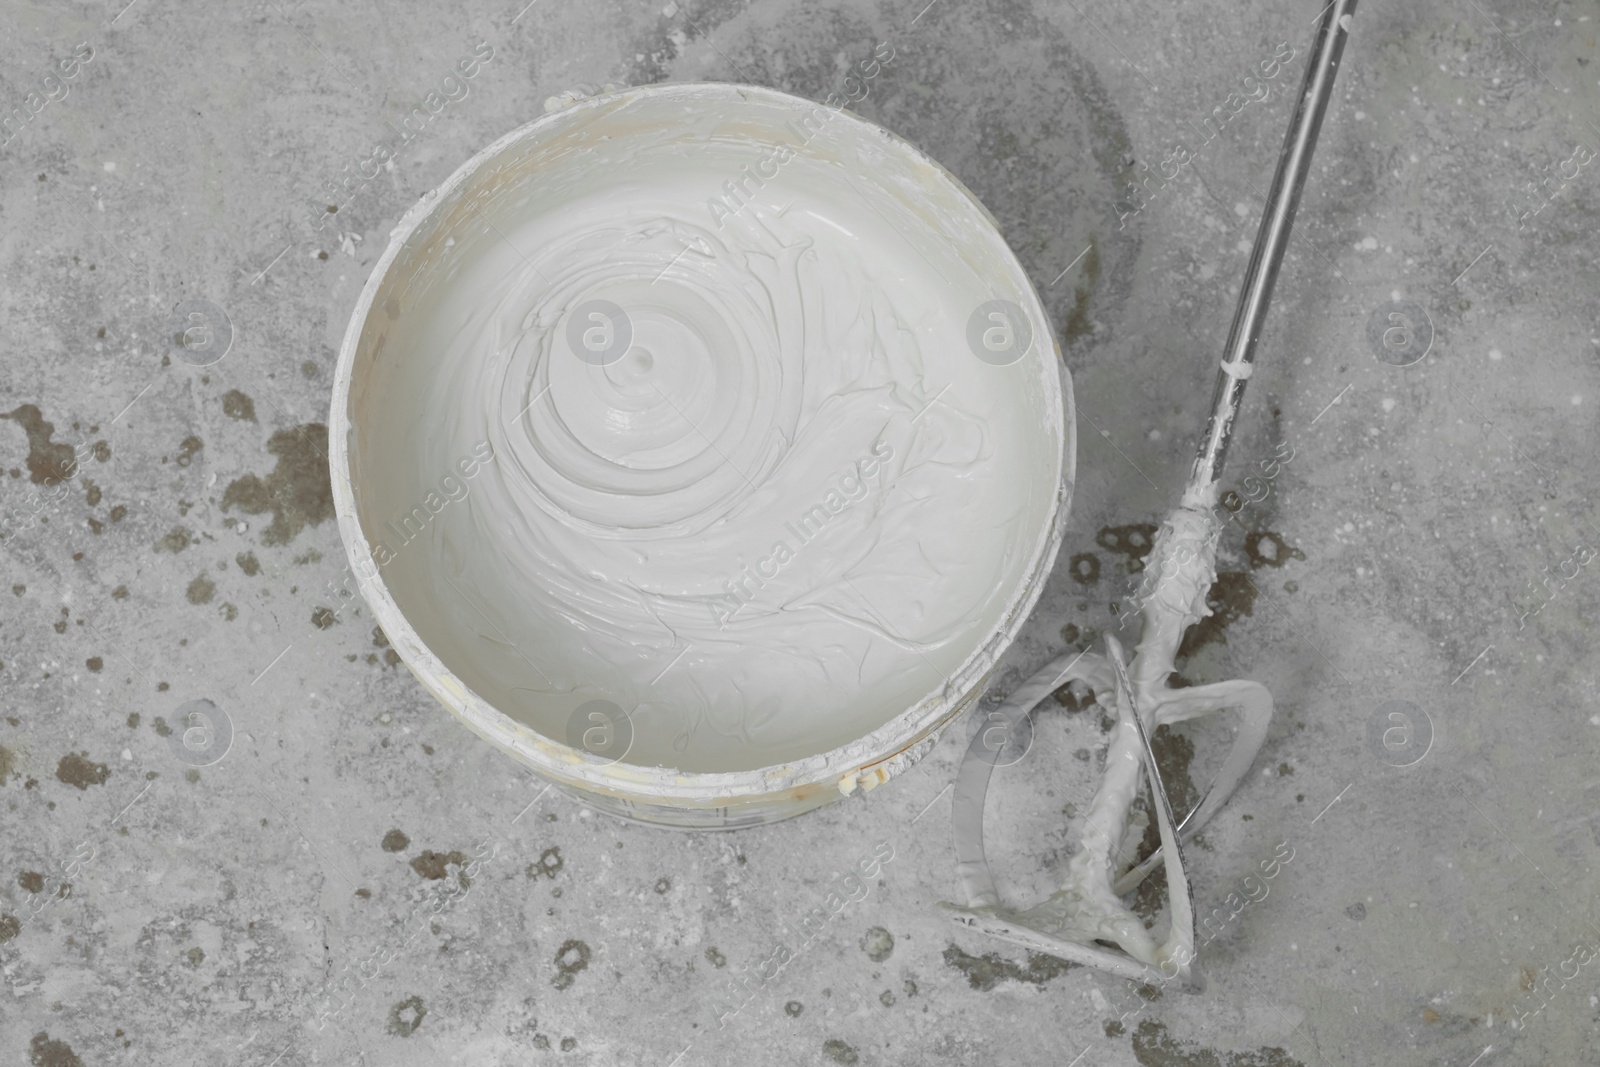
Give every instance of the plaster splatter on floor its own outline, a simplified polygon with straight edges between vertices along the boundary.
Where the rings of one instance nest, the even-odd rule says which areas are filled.
[[[552,984],[559,990],[565,990],[572,985],[577,974],[588,967],[592,953],[589,946],[581,940],[569,939],[562,944],[555,957],[558,973]]]
[[[882,963],[891,956],[894,948],[894,937],[885,927],[875,926],[868,930],[861,940],[861,948],[873,962]]]
[[[224,493],[222,507],[225,512],[234,508],[251,515],[272,512],[273,520],[260,534],[263,545],[287,544],[307,525],[316,525],[333,517],[334,512],[327,456],[328,438],[326,425],[312,423],[272,433],[266,450],[278,458],[274,470],[264,478],[251,473],[231,482]]]
[[[248,395],[236,389],[227,392],[222,399],[223,412],[229,417],[238,420],[255,422],[256,418],[253,399]]]
[[[421,996],[413,996],[395,1004],[391,1009],[389,1016],[389,1032],[401,1037],[410,1037],[420,1026],[428,1013]]]
[[[987,953],[981,956],[971,955],[951,943],[944,951],[943,958],[947,965],[964,973],[973,989],[980,991],[989,991],[1005,980],[1021,981],[1040,986],[1069,970],[1081,966],[1067,960],[1041,953],[1029,953],[1026,968],[995,953]]]
[[[214,581],[207,575],[202,573],[191,581],[186,591],[186,598],[191,604],[198,605],[207,604],[213,599],[216,587]]]
[[[859,1063],[859,1055],[853,1047],[839,1039],[828,1039],[823,1046],[823,1053],[833,1062],[851,1067]]]
[[[182,551],[190,545],[194,540],[193,534],[188,529],[181,527],[175,527],[155,543],[155,552],[169,552],[175,554]]]
[[[26,434],[29,448],[26,464],[31,482],[36,484],[53,485],[70,476],[75,466],[74,448],[68,444],[51,442],[55,425],[43,419],[40,409],[32,404],[22,404],[9,413],[0,413],[0,418],[16,421]]]
[[[1098,531],[1095,537],[1096,544],[1107,551],[1123,555],[1127,561],[1127,571],[1131,574],[1142,572],[1144,565],[1144,560],[1152,550],[1158,527],[1151,523],[1137,523],[1120,526],[1107,526]]]
[[[83,1067],[83,1062],[66,1042],[51,1039],[45,1030],[34,1035],[30,1044],[30,1064],[34,1067]]]
[[[1291,560],[1305,561],[1306,557],[1302,550],[1287,543],[1280,534],[1269,530],[1251,531],[1245,538],[1244,549],[1253,569],[1258,569],[1263,566],[1281,568]]]
[[[83,753],[70,753],[59,761],[56,776],[60,781],[74,786],[80,790],[86,790],[91,785],[103,784],[109,776],[109,770],[106,764],[91,762]]]
[[[1139,1024],[1132,1038],[1132,1050],[1141,1067],[1305,1067],[1302,1062],[1290,1057],[1282,1047],[1262,1047],[1252,1052],[1231,1053],[1198,1047],[1172,1038],[1162,1023],[1147,1019]]]
[[[453,850],[447,853],[442,853],[426,849],[410,861],[410,865],[415,872],[424,878],[432,880],[439,880],[446,877],[448,866],[453,865],[464,869],[469,860],[462,852]]]
[[[1211,615],[1197,622],[1188,629],[1178,650],[1178,659],[1190,657],[1210,643],[1227,644],[1225,629],[1240,617],[1252,615],[1258,590],[1247,574],[1243,572],[1224,571],[1218,573],[1217,578],[1207,596],[1207,605],[1213,610]]]

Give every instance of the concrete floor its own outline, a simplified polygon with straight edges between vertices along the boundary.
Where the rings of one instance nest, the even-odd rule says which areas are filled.
[[[1596,4],[1369,3],[1359,13],[1230,463],[1245,503],[1225,544],[1214,619],[1192,637],[1180,671],[1192,683],[1247,676],[1270,686],[1279,710],[1256,771],[1191,854],[1197,904],[1226,918],[1202,953],[1208,992],[1161,994],[956,930],[934,907],[955,895],[946,793],[973,726],[958,724],[923,763],[880,790],[783,825],[725,835],[676,835],[612,821],[551,792],[456,722],[400,666],[366,611],[332,595],[344,565],[321,455],[335,349],[359,289],[401,213],[475,151],[573,86],[741,78],[821,100],[881,41],[895,49],[857,110],[928,149],[990,206],[1051,308],[1082,404],[1078,498],[1057,571],[997,690],[1114,627],[1150,524],[1176,500],[1316,15],[1317,3],[786,0],[429,5],[119,1],[0,11],[3,106],[20,109],[0,154],[0,501],[5,509],[0,659],[0,1064],[992,1064],[1131,1065],[1600,1064],[1600,770],[1594,481],[1600,384],[1600,195]],[[1067,815],[1088,796],[1094,727],[1065,706],[1041,710],[1034,752],[995,776],[996,866],[1019,899],[1046,893],[1069,848]],[[328,195],[481,42],[493,55],[396,159],[330,216]],[[891,849],[875,883],[775,974],[769,962],[844,866]],[[1175,794],[1192,796],[1222,737],[1217,724],[1161,739]],[[200,300],[198,325],[232,329],[225,356],[203,368],[172,357],[173,309]],[[1118,198],[1181,143],[1195,159],[1118,224]],[[1229,916],[1244,876],[1289,852],[1266,897]],[[1420,305],[1394,344],[1420,361],[1380,360],[1388,303]],[[1298,52],[1274,78],[1244,83],[1283,41]]]

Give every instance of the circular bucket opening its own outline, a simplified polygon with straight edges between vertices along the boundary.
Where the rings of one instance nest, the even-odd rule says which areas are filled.
[[[683,825],[733,825],[795,814],[907,765],[975,695],[1036,599],[1058,546],[1073,477],[1070,386],[1039,298],[988,214],[956,179],[908,144],[851,115],[770,90],[700,84],[638,88],[581,101],[513,132],[478,155],[405,217],[363,292],[341,350],[331,419],[336,507],[357,582],[391,641],[420,681],[474,730],[564,787],[615,813]]]

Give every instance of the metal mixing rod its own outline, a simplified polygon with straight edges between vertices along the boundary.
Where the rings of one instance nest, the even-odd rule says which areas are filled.
[[[987,717],[992,725],[976,733],[957,778],[952,813],[959,876],[968,903],[945,905],[957,923],[1011,942],[1133,979],[1199,990],[1204,985],[1197,961],[1194,911],[1182,847],[1224,805],[1251,767],[1267,734],[1273,710],[1272,696],[1260,683],[1236,680],[1180,689],[1167,685],[1187,627],[1212,614],[1205,597],[1216,579],[1215,556],[1225,517],[1217,515],[1219,479],[1336,74],[1357,0],[1335,0],[1321,11],[1307,68],[1256,236],[1217,380],[1209,421],[1179,505],[1159,527],[1136,596],[1144,626],[1130,664],[1115,637],[1105,637],[1106,653],[1067,654],[1047,664]],[[1085,815],[1080,847],[1070,860],[1062,887],[1037,906],[1018,910],[1002,903],[985,859],[982,830],[985,801],[998,752],[1039,702],[1073,679],[1084,680],[1101,698],[1114,693],[1117,721],[1106,753],[1105,774]],[[1228,756],[1198,804],[1177,822],[1149,740],[1157,727],[1237,709],[1240,723]],[[1159,866],[1164,866],[1170,895],[1168,934],[1159,941],[1121,900]],[[1142,861],[1133,858],[1144,827],[1128,817],[1148,775],[1161,845]]]

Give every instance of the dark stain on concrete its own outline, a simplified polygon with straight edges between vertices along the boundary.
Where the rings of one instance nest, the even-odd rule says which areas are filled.
[[[335,612],[326,606],[317,606],[311,614],[311,623],[319,630],[328,630],[339,621]]]
[[[244,552],[236,555],[235,561],[245,575],[249,577],[257,576],[261,569],[258,559],[253,552]]]
[[[19,935],[21,927],[19,918],[12,914],[0,915],[0,943],[8,942]]]
[[[190,465],[195,457],[204,447],[202,439],[194,435],[189,435],[181,442],[175,463],[182,468]]]
[[[1244,548],[1253,570],[1264,566],[1280,568],[1292,559],[1302,561],[1307,559],[1303,551],[1287,543],[1279,533],[1265,531],[1252,531],[1245,536]]]
[[[1190,775],[1190,768],[1195,752],[1193,741],[1164,724],[1156,729],[1151,737],[1151,746],[1163,784],[1172,802],[1174,817],[1181,820],[1198,802],[1200,794]]]
[[[126,517],[128,510],[126,506],[118,504],[112,507],[109,513],[110,520],[114,523],[120,522]]]
[[[192,532],[182,526],[174,528],[167,534],[155,543],[155,551],[162,552],[179,553],[189,546],[194,540]]]
[[[1480,1021],[1474,1017],[1470,1018],[1462,1014],[1447,1012],[1442,1014],[1426,1007],[1421,1013],[1422,1020],[1426,1025],[1439,1027],[1438,1036],[1454,1037],[1471,1031]]]
[[[1181,1042],[1170,1036],[1164,1024],[1153,1020],[1145,1020],[1138,1025],[1132,1038],[1132,1050],[1141,1067],[1304,1067],[1303,1062],[1290,1057],[1282,1047],[1262,1047],[1252,1052],[1224,1052],[1199,1047],[1187,1042]]]
[[[11,750],[4,746],[0,746],[0,786],[4,786],[13,773],[15,765],[15,757]]]
[[[410,1037],[420,1026],[428,1013],[421,996],[413,996],[397,1003],[391,1009],[389,1015],[389,1032],[401,1037]]]
[[[227,392],[222,399],[222,405],[224,413],[233,419],[245,421],[256,421],[253,399],[241,391],[235,389]]]
[[[51,1039],[46,1031],[41,1031],[33,1036],[30,1045],[30,1067],[83,1067],[83,1062],[66,1042]]]
[[[400,653],[389,647],[389,636],[380,625],[373,625],[373,644],[384,650],[384,662],[392,667],[400,666]],[[377,662],[369,658],[367,662]]]
[[[272,433],[266,450],[278,458],[274,470],[264,478],[251,473],[231,482],[224,492],[222,510],[226,512],[236,507],[247,514],[273,513],[273,520],[261,533],[261,543],[268,545],[289,543],[307,524],[317,525],[333,517],[334,512],[327,456],[328,438],[326,426],[318,422]]]
[[[555,957],[558,973],[553,983],[556,989],[565,990],[573,984],[576,975],[588,967],[592,954],[588,945],[581,940],[570,939],[562,944]]]
[[[1096,544],[1106,550],[1126,557],[1128,574],[1137,573],[1143,570],[1145,558],[1151,550],[1158,526],[1148,523],[1138,523],[1121,526],[1106,526],[1096,534]]]
[[[41,872],[33,871],[25,871],[18,874],[18,885],[30,894],[37,894],[43,891],[45,884],[45,877]]]
[[[91,785],[103,784],[109,776],[109,768],[104,764],[91,762],[84,753],[69,753],[59,761],[56,775],[59,780],[84,791]]]
[[[1091,234],[1089,246],[1082,261],[1081,280],[1074,290],[1074,303],[1063,328],[1064,339],[1070,343],[1092,333],[1094,328],[1090,315],[1091,301],[1101,282],[1101,267],[1098,238]]]
[[[1029,952],[1026,968],[993,953],[976,956],[967,953],[952,943],[942,952],[945,964],[963,972],[972,988],[979,991],[988,991],[996,987],[1002,980],[1014,980],[1042,986],[1050,980],[1081,965],[1046,954]]]
[[[873,962],[882,963],[892,955],[895,940],[889,930],[881,926],[875,926],[868,929],[860,941],[860,947]]]
[[[1096,584],[1100,577],[1101,565],[1098,556],[1092,553],[1079,553],[1072,557],[1069,564],[1069,573],[1078,584],[1086,586]]]
[[[206,574],[202,573],[193,579],[186,589],[186,597],[191,604],[198,605],[208,604],[213,599],[216,587],[214,581]]]
[[[439,880],[446,877],[448,865],[454,865],[464,868],[469,861],[463,853],[453,850],[447,853],[425,850],[410,861],[410,866],[422,877],[432,880]]]
[[[558,872],[563,868],[564,862],[559,846],[552,846],[543,850],[537,862],[529,864],[526,872],[529,877],[536,877],[541,875],[553,879]]]
[[[384,851],[395,853],[404,851],[410,844],[408,836],[402,831],[398,829],[392,829],[385,834],[381,841],[380,846]]]
[[[791,1017],[799,1017],[802,1013],[804,1009],[803,1003],[796,1000],[791,1000],[785,1003],[784,1011]]]
[[[717,947],[713,946],[706,949],[705,958],[715,967],[720,969],[726,966],[727,962],[726,957]]]
[[[1225,629],[1240,617],[1252,615],[1257,593],[1256,587],[1245,572],[1218,572],[1217,578],[1207,596],[1207,604],[1212,610],[1212,614],[1196,623],[1187,630],[1178,651],[1178,658],[1190,657],[1210,643],[1226,643]]]
[[[1056,702],[1070,712],[1082,711],[1096,703],[1096,694],[1083,679],[1074,679],[1054,690],[1052,695]]]
[[[85,664],[87,669],[94,673],[99,673],[103,668],[103,661],[101,657],[95,656],[86,659]]]
[[[102,490],[92,479],[82,478],[81,483],[85,491],[86,504],[91,507],[98,506],[103,498]]]
[[[859,1055],[853,1047],[841,1040],[834,1038],[830,1038],[823,1043],[823,1054],[833,1062],[849,1067],[859,1063]]]
[[[1199,802],[1200,794],[1190,775],[1190,768],[1195,752],[1193,741],[1163,724],[1151,735],[1151,748],[1172,805],[1174,818],[1180,820]],[[1147,928],[1152,927],[1161,909],[1167,890],[1165,866],[1158,866],[1137,888],[1131,909],[1142,918]],[[1159,828],[1154,813],[1146,808],[1149,819],[1139,847],[1139,859],[1152,854],[1160,844]],[[1142,795],[1140,805],[1148,805]]]
[[[52,442],[53,424],[43,419],[40,409],[36,405],[24,403],[8,413],[0,413],[0,418],[16,421],[26,434],[29,448],[26,464],[31,482],[42,485],[54,485],[71,476],[76,467],[75,453],[72,445]]]

